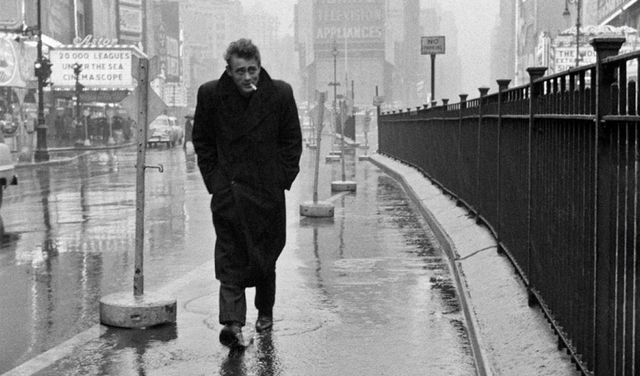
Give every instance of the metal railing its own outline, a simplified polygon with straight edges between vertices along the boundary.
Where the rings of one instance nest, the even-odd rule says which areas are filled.
[[[616,56],[624,38],[596,38],[592,42],[597,54],[596,63],[543,78],[545,68],[529,68],[530,84],[508,89],[509,80],[498,80],[498,92],[488,95],[488,88],[480,88],[480,97],[470,100],[462,93],[459,103],[382,114],[379,126],[379,152],[414,166],[474,214],[478,222],[486,225],[497,239],[500,251],[507,255],[528,288],[531,304],[538,303],[558,336],[558,348],[567,351],[583,375],[640,375],[640,254],[638,250],[640,193],[640,123],[637,79],[640,75],[640,51]]]

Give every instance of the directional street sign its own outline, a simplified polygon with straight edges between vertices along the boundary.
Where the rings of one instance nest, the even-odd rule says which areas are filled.
[[[153,121],[156,117],[163,113],[166,108],[166,105],[153,89],[149,88],[148,93],[148,120],[149,122]],[[120,102],[121,108],[125,109],[128,114],[133,118],[137,118],[138,106],[138,101],[139,89],[137,86],[136,89],[124,99]]]

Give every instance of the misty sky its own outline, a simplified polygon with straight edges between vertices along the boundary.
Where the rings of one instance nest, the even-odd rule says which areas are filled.
[[[297,2],[297,0],[272,0],[268,1],[252,0],[240,0],[244,9],[249,9],[253,8],[254,4],[260,2],[265,10],[267,12],[278,17],[280,21],[280,34],[289,34],[293,35],[293,12],[294,6]]]

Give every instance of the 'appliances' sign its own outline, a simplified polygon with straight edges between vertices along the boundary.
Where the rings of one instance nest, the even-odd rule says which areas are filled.
[[[55,88],[64,88],[75,87],[75,79],[73,65],[77,63],[82,65],[82,71],[79,77],[79,82],[87,88],[100,88],[129,89],[133,87],[132,66],[132,50],[120,48],[107,49],[103,48],[91,49],[84,48],[80,49],[65,48],[51,51],[50,58],[52,64],[52,71],[51,80]]]
[[[384,50],[384,29],[385,15],[384,0],[317,0],[314,4],[314,35],[316,50],[331,50],[334,39],[338,44],[343,44],[347,39],[349,50]]]

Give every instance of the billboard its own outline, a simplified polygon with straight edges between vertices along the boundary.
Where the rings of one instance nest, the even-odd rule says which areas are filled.
[[[0,27],[5,28],[14,28],[19,27],[22,23],[22,19],[21,0],[0,0]]]
[[[119,39],[121,44],[129,44],[136,45],[142,41],[143,27],[143,14],[141,0],[119,0],[118,5]]]
[[[347,40],[349,54],[373,50],[384,52],[385,40],[384,26],[385,22],[385,0],[314,0],[314,48],[317,54],[330,57],[334,39],[339,47],[343,46]]]
[[[157,22],[155,34],[156,52],[160,60],[160,70],[164,73],[166,82],[180,82],[180,38],[179,15],[179,5],[178,1],[168,2],[154,3],[156,18]]]
[[[52,66],[51,82],[58,88],[65,88],[69,89],[75,87],[75,79],[73,65],[77,63],[82,65],[82,71],[78,81],[87,88],[93,88],[130,89],[134,86],[132,74],[132,59],[133,53],[131,49],[121,48],[62,48],[50,51],[50,59]]]
[[[576,66],[576,53],[579,52],[579,65],[581,66],[595,63],[597,58],[595,51],[589,41],[595,34],[586,33],[586,35],[581,35],[578,51],[576,49],[576,44],[575,35],[560,34],[553,39],[550,45],[550,60],[551,64],[549,73],[560,73]],[[624,28],[616,28],[608,26],[602,26],[601,29],[606,27],[607,35],[616,35],[625,36],[626,40],[621,47],[619,54],[640,50],[640,39],[635,31],[632,33],[623,33]],[[629,73],[636,72],[636,59],[630,61],[631,65],[627,67]],[[590,29],[584,28],[588,31]]]

